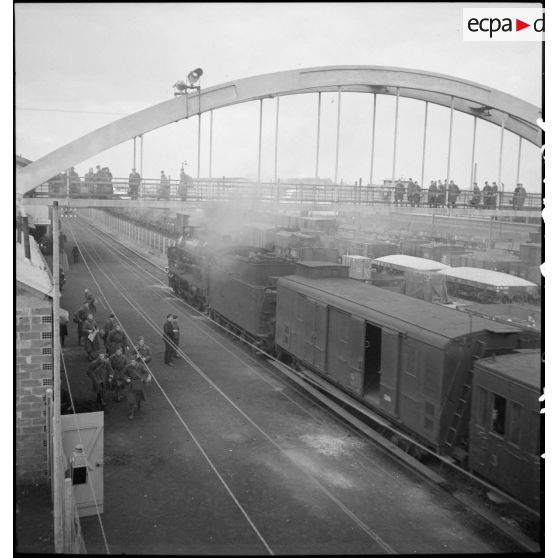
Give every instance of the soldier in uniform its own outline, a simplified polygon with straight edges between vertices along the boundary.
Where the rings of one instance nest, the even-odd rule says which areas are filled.
[[[500,205],[499,202],[498,198],[499,196],[498,187],[495,181],[494,183],[493,181],[491,189],[492,193],[491,198],[491,205],[493,209],[495,209]]]
[[[108,353],[111,355],[116,352],[117,349],[120,348],[125,351],[127,347],[127,341],[126,337],[119,324],[116,324],[110,332],[107,337],[107,345]]]
[[[146,364],[152,361],[152,351],[150,347],[145,344],[144,337],[140,336],[138,339],[136,347],[136,351],[133,357],[134,358]]]
[[[92,361],[100,348],[99,333],[96,322],[91,312],[83,323],[82,327],[85,350],[86,351],[88,360]]]
[[[481,199],[481,193],[477,183],[475,182],[473,186],[473,192],[472,197],[470,203],[471,206],[476,208],[480,205]]]
[[[84,178],[83,190],[82,193],[86,194],[90,196],[95,194],[95,174],[92,167],[85,175]]]
[[[173,367],[172,360],[174,353],[173,345],[174,339],[174,335],[173,314],[167,314],[165,322],[163,328],[163,339],[165,347],[164,360],[165,364]]]
[[[129,176],[129,194],[132,199],[137,199],[138,197],[141,181],[141,177],[139,173],[137,173],[135,168],[132,168],[132,172]]]
[[[109,358],[113,373],[109,378],[109,385],[115,392],[115,401],[119,402],[123,397],[120,396],[120,392],[125,386],[125,378],[123,374],[124,369],[128,363],[128,359],[123,353],[122,349],[118,347],[113,355]]]
[[[180,180],[178,188],[178,196],[182,201],[186,201],[189,187],[191,186],[192,178],[184,172],[184,168],[182,166],[180,173]]]
[[[438,191],[435,180],[432,180],[428,189],[428,207],[437,207],[437,201]]]
[[[82,344],[83,330],[83,324],[87,319],[89,312],[89,308],[87,304],[83,304],[73,316],[73,320],[77,325],[78,346]]]
[[[132,360],[122,371],[126,383],[125,388],[129,411],[128,419],[132,421],[136,407],[139,412],[141,402],[146,400],[144,386],[150,376],[144,364],[136,360]]]
[[[396,185],[394,194],[395,200],[395,204],[400,206],[402,205],[405,194],[405,187],[403,183],[399,180]]]
[[[70,193],[72,195],[81,194],[81,180],[79,176],[72,166],[69,171]]]
[[[115,315],[111,313],[107,319],[104,325],[103,330],[103,334],[102,336],[104,341],[105,349],[108,353],[108,337],[110,333],[114,328],[117,323]]]
[[[455,208],[457,199],[460,193],[460,188],[455,184],[453,180],[451,180],[449,185],[448,188],[448,205],[453,208]]]
[[[92,388],[96,395],[96,402],[102,409],[105,405],[104,396],[108,383],[109,377],[113,375],[113,371],[110,363],[105,354],[101,353],[96,359],[91,362],[86,372],[87,376],[92,380]]]
[[[439,179],[438,190],[438,204],[441,208],[446,206],[446,197],[447,183],[447,179],[443,184],[441,180],[440,180]]]
[[[526,197],[526,191],[522,184],[517,184],[517,185],[514,191],[512,203],[515,210],[519,210],[523,207]]]
[[[415,189],[415,185],[411,177],[409,180],[407,190],[407,202],[412,206],[414,206]]]
[[[489,181],[485,181],[484,186],[482,191],[483,197],[483,206],[486,208],[490,208],[491,204],[491,200],[492,190],[488,182]]]
[[[160,183],[157,192],[157,200],[164,199],[169,199],[170,195],[170,182],[163,171],[161,171]]]

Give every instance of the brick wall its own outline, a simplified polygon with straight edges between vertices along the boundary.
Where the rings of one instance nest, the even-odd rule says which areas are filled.
[[[17,482],[47,483],[46,418],[45,394],[47,388],[53,385],[52,305],[51,301],[42,296],[31,296],[27,293],[24,297],[16,296],[16,371],[15,375],[16,403],[16,478]]]

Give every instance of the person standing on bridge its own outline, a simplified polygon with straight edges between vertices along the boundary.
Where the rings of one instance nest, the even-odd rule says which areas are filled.
[[[518,210],[522,209],[526,198],[526,191],[522,184],[517,184],[517,185],[514,191],[512,203],[513,205],[513,209]]]
[[[191,184],[192,180],[190,176],[186,174],[183,167],[181,167],[180,176],[180,180],[178,188],[178,196],[182,201],[186,201],[188,193],[188,190]]]
[[[83,193],[89,196],[93,195],[95,192],[95,174],[92,167],[84,176],[84,180],[82,193]]]
[[[483,207],[487,209],[489,209],[491,204],[491,198],[492,190],[488,182],[489,181],[485,181],[484,186],[482,191],[483,197]]]
[[[499,194],[498,187],[495,181],[492,183],[491,192],[492,192],[491,197],[491,206],[494,210],[495,209],[500,205],[499,202]]]
[[[132,172],[129,176],[129,194],[132,200],[138,199],[138,196],[141,182],[141,178],[140,174],[136,172],[136,168],[132,168]]]
[[[472,207],[477,208],[479,207],[481,200],[481,192],[479,188],[477,183],[475,182],[473,186],[473,192],[470,204]]]
[[[428,207],[432,208],[437,206],[437,199],[438,191],[435,180],[432,180],[428,189]]]
[[[460,189],[457,184],[456,185],[452,179],[448,187],[448,206],[455,208],[456,206],[457,199],[460,193]]]
[[[170,193],[170,182],[163,171],[161,171],[160,183],[158,188],[157,195],[157,200],[164,199],[162,200],[169,199]]]

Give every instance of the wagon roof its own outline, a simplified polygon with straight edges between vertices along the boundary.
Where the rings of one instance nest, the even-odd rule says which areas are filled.
[[[440,270],[439,273],[454,278],[481,283],[495,287],[537,287],[536,284],[516,276],[486,269],[471,267],[457,267]]]
[[[514,353],[481,359],[475,363],[475,368],[485,371],[493,372],[526,385],[539,389],[541,385],[541,350],[535,349],[518,351]]]
[[[379,257],[373,261],[383,264],[387,264],[396,267],[416,270],[431,271],[435,271],[450,268],[447,265],[430,259],[398,254]]]
[[[376,323],[380,323],[399,331],[419,332],[423,336],[430,336],[433,343],[444,344],[449,340],[475,332],[488,331],[505,333],[520,332],[518,328],[465,313],[367,284],[352,279],[338,278],[311,279],[296,275],[279,278],[279,285],[287,285],[300,292],[319,298],[333,299],[335,306]]]

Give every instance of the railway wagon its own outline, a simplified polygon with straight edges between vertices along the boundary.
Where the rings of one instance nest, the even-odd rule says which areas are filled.
[[[538,509],[540,504],[540,408],[541,380],[540,376],[541,354],[539,350],[527,350],[516,353],[477,360],[473,367],[472,404],[470,427],[470,468],[489,481],[498,485],[533,509]]]
[[[296,265],[290,260],[262,252],[248,256],[228,255],[213,261],[209,267],[208,302],[210,317],[265,350],[273,349],[276,305],[276,277],[293,274]]]
[[[349,279],[347,267],[330,263],[305,262],[297,264],[296,275],[278,279],[276,345],[280,357],[292,360],[318,373],[390,419],[440,453],[451,453],[452,448],[467,446],[469,400],[472,364],[475,357],[509,352],[518,348],[538,347],[539,336],[507,325],[471,316],[433,304]]]

